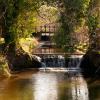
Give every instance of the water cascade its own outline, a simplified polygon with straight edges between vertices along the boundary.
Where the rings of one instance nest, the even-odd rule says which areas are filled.
[[[42,63],[43,67],[55,67],[53,68],[58,67],[65,67],[65,60],[64,56],[58,55],[54,56],[56,55],[49,56],[51,55],[47,56],[45,58],[45,55],[42,59]]]
[[[74,67],[79,68],[80,63],[82,58],[82,56],[76,55],[72,55],[67,59],[69,59],[68,66],[68,68],[74,68],[72,67],[76,68]]]
[[[41,69],[45,70],[60,71],[68,71],[75,72],[80,70],[79,66],[82,58],[82,56],[76,55],[71,55],[71,56],[67,58],[67,61],[64,56],[60,55],[47,55],[49,56],[44,56],[42,59],[42,68]]]
[[[56,43],[53,41],[52,40],[53,37],[56,32],[56,27],[51,25],[51,26],[48,27],[48,25],[45,25],[39,28],[41,29],[37,31],[41,34],[40,35],[38,38],[39,42],[38,46],[36,50],[34,50],[34,53],[38,54],[42,54],[40,55],[41,57],[42,58],[38,60],[40,61],[41,59],[42,68],[40,69],[49,69],[47,68],[52,69],[50,68],[54,69],[59,70],[57,69],[63,70],[76,69],[80,68],[78,67],[81,61],[82,56],[76,55],[77,54],[73,55],[72,54],[67,57],[67,60],[65,56],[65,52],[64,54],[63,51],[59,48],[58,50],[56,47]],[[69,55],[66,55],[67,56],[68,56]],[[45,30],[42,30],[43,29]]]
[[[81,71],[80,66],[79,68],[83,55],[71,55],[68,59],[67,64],[68,68],[67,66],[67,70],[73,73],[76,72],[74,73],[79,72],[80,74]]]

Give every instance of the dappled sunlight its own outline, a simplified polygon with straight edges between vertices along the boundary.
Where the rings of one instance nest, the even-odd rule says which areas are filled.
[[[34,37],[32,38],[21,38],[19,42],[24,51],[28,53],[31,53],[34,48],[36,48],[37,44],[38,46],[38,42]]]

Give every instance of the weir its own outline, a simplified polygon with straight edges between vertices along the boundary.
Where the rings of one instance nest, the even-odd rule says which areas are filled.
[[[54,54],[56,55],[52,54],[53,55],[49,54],[48,55],[46,54],[42,54],[44,55],[41,54],[40,58],[41,56],[41,60],[42,68],[41,66],[40,70],[45,71],[65,71],[63,72],[68,71],[66,72],[71,71],[72,72],[81,71],[81,69],[79,67],[80,64],[83,56],[83,54],[78,55],[74,54],[76,55],[72,55],[68,56],[67,54],[67,58],[65,55],[60,55]]]
[[[45,26],[40,26],[40,28],[37,28],[37,31],[35,27],[35,33],[38,33],[38,36],[37,36],[39,43],[38,47],[35,50],[34,48],[33,54],[40,57],[41,59],[42,68],[39,69],[43,70],[41,69],[45,70],[43,69],[48,70],[57,70],[55,71],[61,70],[59,71],[64,70],[62,71],[66,70],[70,71],[68,70],[75,71],[77,68],[77,70],[81,69],[79,67],[79,65],[81,61],[82,57],[85,54],[73,53],[75,54],[71,53],[63,53],[63,51],[57,48],[56,47],[56,42],[55,44],[52,40],[52,38],[56,32],[57,27],[56,26],[44,25]]]

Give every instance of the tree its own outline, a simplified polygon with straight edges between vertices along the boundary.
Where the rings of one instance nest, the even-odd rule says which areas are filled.
[[[38,9],[38,13],[40,15],[40,18],[41,18],[40,21],[42,21],[43,20],[44,23],[46,24],[49,24],[49,23],[56,23],[58,20],[59,19],[59,13],[58,10],[56,6],[55,7],[45,4],[43,5]],[[43,19],[41,20],[41,19]],[[42,24],[43,24],[43,23]]]
[[[96,30],[100,28],[100,1],[98,0],[92,0],[90,3],[88,10],[88,15],[87,13],[88,17],[87,15],[87,22],[89,23],[87,23],[89,31],[88,33],[90,37],[89,36],[90,41],[90,45],[89,48],[94,49],[96,49],[96,47],[94,47],[96,43],[95,38],[97,38],[97,37],[99,33],[96,32]],[[98,46],[100,47],[99,44]]]
[[[86,23],[88,27],[89,41],[89,47],[85,55],[84,56],[80,66],[83,70],[83,72],[85,75],[86,76],[92,76],[96,77],[100,76],[100,53],[99,55],[100,47],[100,43],[99,39],[100,41],[100,35],[99,37],[100,31],[100,1],[98,0],[90,0],[89,6],[87,11],[87,15],[86,19],[87,23]]]
[[[58,44],[59,44],[58,46],[64,49],[66,50],[64,51],[74,51],[75,47],[75,45],[77,42],[77,40],[72,36],[75,35],[71,33],[75,33],[75,29],[76,30],[82,26],[86,25],[85,24],[85,21],[86,15],[90,0],[70,0],[72,1],[68,0],[60,0],[62,1],[58,1],[58,6],[60,14],[60,19],[61,27],[58,33],[55,38],[55,39],[57,43]]]
[[[29,55],[23,51],[23,50],[19,44],[19,40],[20,36],[23,37],[26,35],[27,37],[27,33],[31,32],[31,28],[28,28],[29,26],[28,24],[30,24],[31,27],[34,23],[34,16],[33,18],[34,14],[31,12],[35,12],[33,11],[38,7],[39,7],[40,3],[39,5],[40,1],[38,4],[38,0],[32,1],[34,0],[0,0],[1,7],[0,12],[1,10],[1,16],[0,16],[2,19],[1,21],[0,19],[2,31],[2,37],[4,38],[5,42],[4,46],[5,52],[4,52],[8,61],[9,66],[13,71],[14,67],[16,69],[21,69],[21,67],[23,68],[24,66],[28,66],[29,63],[29,66],[32,66],[32,60],[33,60],[35,59],[31,59]],[[25,23],[26,17],[28,17],[27,23]],[[18,60],[19,62],[20,63],[19,64],[15,62]],[[27,12],[27,16],[24,16],[24,14],[26,14]],[[21,60],[25,60],[22,62],[20,62]],[[25,25],[24,27],[22,26]],[[22,19],[22,23],[21,21]],[[26,26],[28,25],[28,27]]]
[[[99,37],[100,31],[100,0],[68,0],[58,0],[57,4],[59,9],[60,14],[60,18],[61,26],[59,34],[56,36],[56,40],[59,47],[64,48],[66,47],[66,44],[70,45],[72,37],[71,33],[76,31],[74,30],[78,28],[82,25],[83,26],[84,26],[88,27],[89,43],[89,47],[86,53],[86,55],[84,55],[83,59],[80,66],[83,70],[84,74],[88,75],[89,76],[95,76],[96,74],[100,75],[100,52],[100,35]],[[74,47],[73,45],[72,47]]]

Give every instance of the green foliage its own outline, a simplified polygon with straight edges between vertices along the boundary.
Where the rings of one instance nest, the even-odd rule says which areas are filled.
[[[97,38],[99,33],[96,32],[96,30],[100,28],[100,1],[98,0],[91,0],[88,10],[88,12],[87,16],[88,14],[87,19],[87,23],[89,31],[89,41],[90,47],[91,49],[95,49],[99,47],[100,46],[96,44],[100,44],[96,42],[99,41],[95,39]]]
[[[33,31],[34,24],[35,26],[36,24],[36,16],[34,12],[32,11],[26,11],[28,10],[24,11],[18,15],[16,22],[16,24],[15,22],[10,30],[11,32],[16,34],[17,35],[16,39],[18,39],[24,37],[25,37],[25,38],[30,36]]]
[[[88,16],[88,22],[89,32],[91,35],[94,31],[95,33],[96,28],[97,28],[99,23],[98,22],[98,17],[96,16]]]
[[[45,19],[45,23],[53,23],[57,22],[57,21],[59,18],[59,14],[58,10],[56,6],[55,7],[45,4],[41,6],[38,11],[40,12],[38,12],[40,16],[40,19],[41,17],[44,21]],[[40,20],[41,22],[41,19]]]
[[[28,34],[33,31],[29,31],[32,29],[32,23],[36,24],[34,22],[35,18],[35,16],[34,18],[35,13],[33,13],[36,8],[38,8],[39,4],[38,5],[38,0],[1,0],[0,3],[2,7],[1,8],[5,10],[1,11],[4,13],[4,28],[5,32],[4,33],[5,43],[8,44],[14,42],[16,42],[18,39],[18,37],[27,35]],[[24,26],[26,27],[23,27]]]
[[[99,12],[97,15],[97,10],[98,9],[92,10],[98,6],[99,8],[99,5],[100,1],[98,0],[60,0],[61,1],[57,0],[0,0],[1,7],[0,8],[4,9],[3,12],[6,12],[4,18],[5,16],[5,32],[4,36],[5,40],[5,43],[9,44],[9,43],[18,41],[19,38],[25,37],[29,37],[33,30],[34,29],[32,29],[35,24],[35,27],[39,23],[36,23],[36,18],[39,13],[44,17],[44,19],[51,21],[57,19],[57,15],[55,14],[60,14],[60,18],[59,22],[61,25],[57,35],[55,35],[55,40],[59,47],[63,48],[63,49],[67,47],[68,49],[67,45],[69,45],[69,50],[72,45],[74,49],[74,47],[71,41],[73,39],[71,33],[75,32],[75,30],[81,26],[84,26],[86,20],[88,23],[89,29],[91,31],[96,29],[96,27],[100,26],[98,23],[100,19],[98,18],[99,14]],[[93,12],[92,14],[90,13]],[[49,5],[51,6],[48,6]],[[88,18],[88,21],[87,20]]]
[[[91,0],[88,10],[88,17],[87,15],[88,21],[87,20],[88,23],[87,24],[90,31],[91,34],[93,30],[94,32],[98,26],[99,28],[100,22],[100,1],[98,0]]]
[[[24,51],[30,54],[31,52],[32,54],[34,47],[35,49],[38,44],[38,41],[34,38],[21,38],[19,41],[19,42],[21,46]]]
[[[58,35],[57,33],[55,40],[56,38],[55,42],[56,40],[57,45],[61,45],[59,46],[63,48],[67,51],[74,51],[75,49],[75,47],[74,47],[76,43],[76,42],[75,43],[71,41],[77,41],[78,40],[73,39],[73,37],[71,33],[74,33],[76,29],[77,29],[81,26],[84,26],[85,22],[85,18],[87,13],[87,11],[89,4],[90,0],[70,0],[72,1],[68,0],[61,0],[60,4],[57,6],[59,6],[60,16],[61,29],[59,30],[58,31]]]
[[[45,2],[41,0],[42,1],[38,0],[15,0],[17,1],[11,0],[7,0],[7,4],[5,6],[5,2],[4,5],[6,10],[5,19],[5,31],[6,29],[5,40],[8,45],[9,43],[18,41],[19,38],[25,37],[25,38],[30,36],[33,31],[33,27],[37,25],[37,23],[38,25],[37,20],[40,21],[40,19],[38,19],[38,14],[40,13],[41,15],[45,15],[43,16],[46,21],[46,19],[49,20],[53,20],[53,19],[55,20],[56,19],[55,16],[56,18],[55,14],[57,13],[57,9],[55,7],[47,6],[45,7],[47,8],[43,7],[45,6],[44,3],[45,3]],[[44,6],[42,6],[40,5],[44,5]]]
[[[85,43],[79,43],[75,45],[76,52],[77,50],[81,52],[86,52],[88,48],[88,45]]]
[[[65,8],[65,14],[67,22],[71,25],[69,26],[73,28],[73,29],[78,25],[80,25],[82,20],[81,19],[85,17],[87,10],[87,9],[89,5],[90,0],[70,0],[72,1],[68,0],[64,0],[63,3],[63,4]]]
[[[12,26],[13,26],[14,23],[16,23],[16,19],[18,15],[21,10],[21,5],[22,7],[23,0],[16,0],[18,1],[10,0],[6,0],[6,4],[4,5],[5,7],[6,12],[5,15],[5,35],[4,33],[5,37],[5,41],[7,45],[8,44],[15,41],[16,35],[13,31],[12,33],[10,29],[14,30]]]

